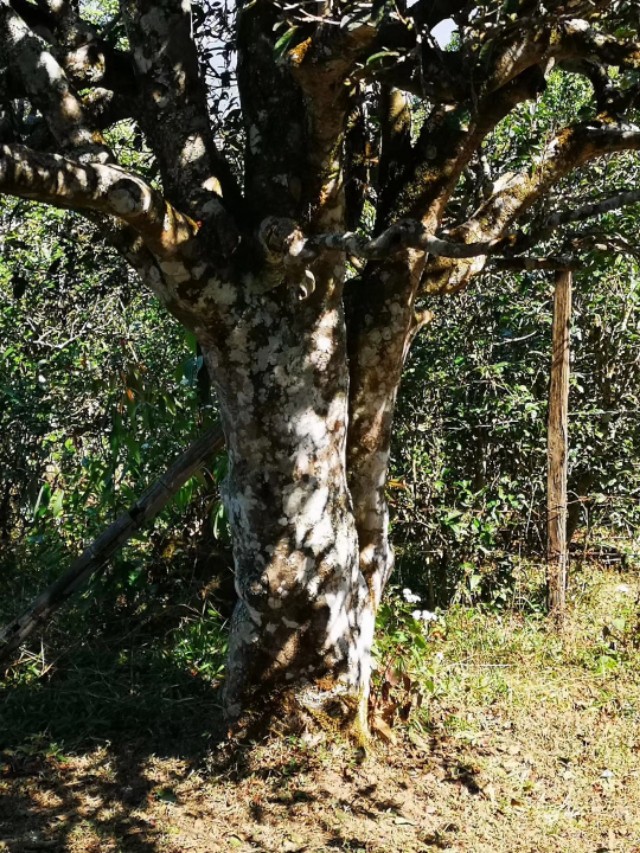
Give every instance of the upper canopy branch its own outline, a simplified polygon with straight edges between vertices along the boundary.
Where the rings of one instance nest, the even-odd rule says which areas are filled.
[[[0,193],[8,193],[25,198],[79,210],[90,210],[115,216],[132,226],[150,250],[160,257],[171,257],[197,234],[198,227],[195,222],[169,205],[160,194],[142,180],[116,165],[96,163],[83,164],[60,156],[34,152],[22,146],[5,146],[0,146]]]
[[[462,44],[457,50],[443,52],[428,38],[417,39],[415,30],[396,24],[381,28],[369,51],[371,57],[359,75],[372,79],[377,79],[423,97],[436,97],[443,102],[454,103],[492,93],[534,65],[545,71],[551,63],[574,62],[573,70],[586,72],[586,66],[578,66],[580,61],[604,67],[617,67],[623,70],[637,70],[640,66],[640,42],[622,40],[598,31],[589,24],[589,3],[582,11],[574,4],[560,2],[547,9],[547,14],[518,16],[518,20],[503,27],[487,28],[479,38],[478,22],[474,20],[465,30]]]
[[[598,201],[587,202],[576,208],[559,210],[545,218],[539,226],[535,227],[531,233],[527,234],[521,232],[510,235],[507,239],[516,252],[523,251],[551,235],[559,226],[592,218],[614,211],[633,204],[640,203],[640,189],[631,191],[621,192]]]
[[[471,218],[448,233],[449,239],[467,243],[494,241],[506,237],[509,227],[518,220],[547,192],[568,174],[585,163],[603,155],[629,150],[640,150],[640,129],[632,126],[583,123],[565,128],[551,140],[529,170],[504,176],[495,184],[493,193]],[[483,261],[470,262],[436,261],[429,265],[425,273],[425,286],[431,290],[455,290],[465,285],[472,276],[482,268]]]
[[[11,70],[11,74],[18,78],[24,90],[43,115],[54,139],[65,149],[74,149],[77,154],[85,154],[103,161],[112,159],[111,153],[100,139],[96,139],[87,125],[82,105],[71,87],[64,71],[52,54],[44,39],[32,32],[24,21],[5,1],[0,6],[0,56]]]
[[[51,52],[65,71],[69,79],[79,88],[97,85],[130,97],[136,92],[132,63],[126,53],[112,46],[96,26],[82,19],[77,9],[66,0],[41,1],[38,5],[25,0],[9,0],[10,6],[20,15],[32,32],[36,33],[49,44]]]
[[[405,182],[398,194],[393,210],[395,216],[427,217],[439,217],[452,194],[463,171],[486,138],[498,124],[517,104],[535,97],[540,88],[541,80],[535,69],[528,69],[497,92],[482,98],[472,107],[469,122],[464,122],[467,105],[460,106],[457,110],[436,108],[426,121],[415,145],[404,176]]]
[[[543,228],[552,229],[559,225],[590,218],[622,208],[631,204],[640,202],[640,190],[633,190],[615,194],[599,201],[586,203],[573,210],[564,209],[556,211],[544,220]]]
[[[580,58],[623,69],[636,69],[640,67],[640,44],[636,42],[621,41],[611,36],[604,35],[592,28],[586,20],[574,17],[560,17],[551,14],[537,26],[531,19],[525,20],[517,31],[498,38],[483,45],[475,78],[481,80],[481,91],[487,93],[494,90],[533,65],[547,66],[548,62]]]
[[[496,239],[511,222],[523,215],[539,198],[565,176],[585,163],[602,155],[624,151],[640,149],[640,129],[634,126],[614,125],[601,125],[597,123],[584,123],[564,128],[547,145],[530,170],[505,177],[496,184],[493,194],[468,221],[451,232],[457,238],[474,240],[481,236],[485,239]]]
[[[193,40],[190,3],[179,0],[131,0],[123,4],[135,68],[142,90],[141,117],[146,136],[160,166],[165,192],[173,203],[201,218],[206,215],[203,205],[212,192],[224,195],[231,204],[238,203],[239,192],[227,163],[215,146],[209,120],[205,87],[200,76],[196,46]]]

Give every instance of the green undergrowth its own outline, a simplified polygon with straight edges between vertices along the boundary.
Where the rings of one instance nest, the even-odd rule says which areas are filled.
[[[16,745],[43,748],[52,743],[72,751],[89,743],[106,742],[115,738],[150,739],[161,743],[204,739],[219,728],[219,688],[227,645],[225,620],[207,599],[161,608],[140,614],[120,613],[113,604],[107,619],[91,621],[91,611],[69,615],[48,632],[40,653],[25,652],[0,683],[0,749]]]
[[[542,567],[523,565],[520,592],[510,608],[464,602],[433,612],[425,610],[416,592],[392,589],[380,610],[374,657],[371,710],[374,732],[385,733],[406,724],[427,732],[436,718],[455,728],[461,725],[459,709],[471,704],[478,707],[507,702],[515,708],[564,696],[571,685],[588,693],[596,704],[611,703],[629,716],[639,715],[637,673],[640,663],[640,625],[638,572],[586,566],[572,575],[565,626],[559,633],[545,616],[541,602]],[[108,617],[90,608],[55,625],[39,652],[24,653],[17,665],[8,670],[0,686],[0,748],[30,747],[76,750],[88,742],[104,742],[116,737],[145,738],[175,743],[188,738],[204,744],[220,722],[219,692],[226,649],[226,622],[209,600],[201,595],[190,602],[136,615],[113,603]]]
[[[586,564],[571,577],[564,625],[559,631],[547,617],[540,602],[544,576],[543,567],[529,564],[521,568],[530,592],[519,599],[519,605],[506,608],[480,604],[457,603],[444,610],[426,611],[412,590],[395,590],[382,607],[375,651],[373,704],[386,723],[392,727],[408,719],[415,727],[428,729],[434,716],[440,718],[450,708],[506,702],[514,707],[565,695],[573,689],[588,693],[596,704],[610,702],[640,720],[640,687],[637,676],[640,664],[640,574],[636,569],[620,570]],[[455,711],[451,712],[451,725],[457,725]]]

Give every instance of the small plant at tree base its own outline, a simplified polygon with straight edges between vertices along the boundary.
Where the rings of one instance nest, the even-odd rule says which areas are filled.
[[[433,640],[446,636],[446,624],[443,614],[419,608],[422,598],[407,588],[400,590],[392,586],[381,605],[378,614],[376,641],[373,652],[374,662],[370,708],[374,729],[382,731],[398,722],[407,722],[414,711],[438,694],[437,672],[441,661],[441,654],[432,650]]]

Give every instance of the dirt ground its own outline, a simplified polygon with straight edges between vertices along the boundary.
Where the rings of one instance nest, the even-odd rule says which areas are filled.
[[[8,749],[0,754],[0,851],[58,850],[73,853],[177,853],[181,851],[293,852],[412,853],[441,850],[457,853],[614,853],[640,853],[640,680],[637,675],[638,653],[603,645],[600,625],[591,633],[586,610],[579,625],[554,644],[519,618],[475,617],[464,646],[459,634],[434,640],[434,653],[444,657],[440,691],[426,701],[423,716],[395,729],[391,742],[376,741],[366,753],[345,743],[335,745],[321,732],[270,738],[254,745],[216,744],[204,737],[162,745],[145,735],[66,752],[54,744]],[[619,604],[628,612],[638,590],[636,577],[621,585],[620,575],[604,578],[591,604],[609,609],[603,618],[614,618]]]

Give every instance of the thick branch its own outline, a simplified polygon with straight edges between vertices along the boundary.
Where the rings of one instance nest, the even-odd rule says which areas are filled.
[[[640,45],[635,42],[623,42],[594,30],[585,19],[558,17],[551,14],[538,25],[532,18],[524,20],[516,32],[495,39],[484,45],[481,54],[490,58],[487,66],[478,68],[479,77],[482,81],[482,93],[490,93],[533,65],[545,66],[551,60],[585,59],[624,69],[637,69],[640,65]]]
[[[353,107],[352,87],[346,85],[362,48],[372,40],[376,30],[366,24],[353,29],[320,25],[313,38],[289,51],[287,57],[292,77],[300,87],[304,97],[307,137],[305,148],[305,203],[313,209],[313,223],[319,229],[344,222],[344,206],[343,143],[348,116]]]
[[[46,42],[30,30],[26,22],[4,1],[0,6],[0,50],[5,61],[20,80],[25,91],[44,117],[54,138],[64,149],[73,149],[78,155],[87,154],[92,158],[106,162],[114,158],[100,138],[96,139],[87,125],[81,103],[73,92],[64,71],[50,52]]]
[[[91,211],[85,210],[81,215],[97,229],[97,235],[117,251],[138,274],[143,282],[148,283],[152,290],[158,290],[157,282],[162,279],[162,272],[156,257],[146,245],[138,232],[132,227],[117,219]]]
[[[490,132],[518,104],[537,95],[543,82],[537,69],[529,69],[499,91],[482,99],[473,107],[470,122],[465,121],[469,104],[462,104],[456,109],[436,107],[425,122],[403,175],[404,183],[386,217],[387,222],[395,218],[428,218],[432,222],[439,221],[463,171]]]
[[[591,124],[586,123],[565,128],[550,142],[529,171],[505,176],[497,182],[492,195],[479,209],[471,219],[449,232],[448,237],[451,241],[471,243],[498,241],[505,236],[510,225],[530,209],[533,204],[569,173],[589,161],[603,155],[629,150],[640,150],[640,129],[633,127]],[[425,273],[424,284],[431,291],[456,290],[465,285],[471,277],[482,269],[483,261],[456,263],[452,261],[437,260],[429,265]]]
[[[95,163],[83,164],[55,155],[39,154],[23,146],[0,146],[0,192],[79,210],[91,210],[115,216],[132,226],[142,238],[148,248],[161,257],[171,257],[186,243],[196,236],[198,228],[195,222],[177,211],[163,199],[161,195],[142,180],[116,165]]]
[[[165,192],[174,204],[200,218],[205,218],[207,201],[213,193],[222,193],[229,204],[238,207],[240,195],[228,165],[215,146],[209,121],[205,88],[200,77],[196,47],[193,39],[190,4],[176,0],[125,2],[128,31],[137,72],[142,88],[142,122],[147,138],[160,166]]]
[[[475,243],[451,242],[435,237],[419,220],[403,220],[391,226],[372,240],[354,232],[338,233],[321,233],[306,238],[293,220],[270,217],[263,221],[260,230],[260,239],[272,263],[292,263],[296,261],[302,266],[306,266],[325,251],[341,251],[350,256],[371,260],[381,260],[392,254],[411,249],[423,251],[437,257],[466,258],[490,254],[502,245],[502,241]]]
[[[53,584],[36,598],[28,608],[0,631],[0,661],[5,660],[39,627],[45,623],[73,593],[81,589],[136,532],[155,518],[164,508],[187,480],[195,474],[212,454],[222,449],[225,440],[221,428],[217,423],[195,441],[143,494],[139,499],[112,524],[74,561],[69,569]]]
[[[497,189],[471,220],[453,231],[452,236],[482,236],[486,239],[496,239],[509,223],[519,217],[565,176],[585,163],[600,156],[623,151],[640,149],[640,129],[633,126],[599,125],[587,123],[565,128],[548,144],[529,172],[513,175]]]

